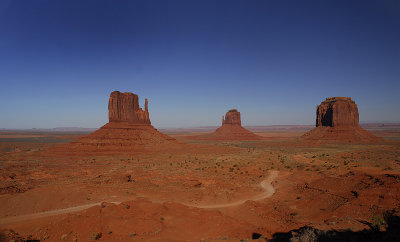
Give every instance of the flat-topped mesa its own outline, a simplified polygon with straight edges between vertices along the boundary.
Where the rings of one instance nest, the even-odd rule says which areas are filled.
[[[331,97],[322,102],[317,108],[316,115],[316,128],[302,135],[303,140],[311,144],[320,145],[326,143],[374,143],[382,140],[382,139],[365,130],[359,126],[359,115],[357,106],[353,100],[349,97]]]
[[[358,126],[359,122],[359,115],[357,106],[355,102],[349,97],[329,97],[318,106],[316,112],[316,127],[323,126],[331,127],[346,126]]]
[[[148,106],[148,101],[149,100],[145,99],[145,110],[142,110],[139,106],[139,102],[138,95],[128,92],[122,93],[118,91],[115,91],[110,94],[108,109],[109,109],[109,122],[127,122],[133,124],[151,124],[149,117]]]
[[[240,112],[237,111],[237,109],[231,109],[226,113],[225,118],[223,115],[222,118],[222,125],[229,124],[233,125],[237,125],[241,126],[241,121]]]

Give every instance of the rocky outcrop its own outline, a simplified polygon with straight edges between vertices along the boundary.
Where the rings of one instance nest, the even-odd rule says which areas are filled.
[[[134,152],[136,153],[148,151],[154,151],[176,147],[179,143],[173,138],[160,132],[151,125],[149,124],[137,124],[125,122],[109,122],[94,132],[75,141],[74,143],[79,146],[79,150],[96,151],[127,152]]]
[[[246,129],[241,126],[241,118],[240,113],[236,109],[232,109],[227,112],[225,116],[222,117],[222,126],[220,127],[211,134],[195,136],[188,136],[187,139],[204,140],[260,140],[263,138],[257,135]]]
[[[128,92],[122,93],[118,91],[115,91],[110,94],[108,109],[109,111],[109,122],[126,122],[134,124],[150,124],[149,114],[148,109],[148,102],[146,98],[145,105],[145,110],[143,111],[139,106],[138,95]]]
[[[358,108],[355,102],[349,97],[331,97],[322,102],[321,104],[317,106],[316,115],[316,127],[302,136],[303,140],[312,144],[337,143],[373,143],[382,140],[359,126],[359,117]]]
[[[239,125],[227,124],[225,124],[218,128],[212,135],[212,139],[221,140],[261,140],[262,138],[263,137],[257,135],[250,131]]]
[[[109,122],[96,131],[69,144],[55,148],[52,152],[67,152],[72,155],[75,154],[89,154],[93,153],[98,154],[114,154],[122,152],[132,153],[151,152],[162,150],[180,149],[183,144],[171,137],[160,132],[152,126],[149,118],[148,105],[148,100],[145,98],[145,111],[139,107],[138,95],[131,93],[115,91],[110,94],[108,109],[109,109]]]
[[[358,126],[359,120],[359,115],[357,106],[353,100],[349,97],[332,97],[328,98],[317,107],[316,127],[323,126],[333,127],[346,126]]]
[[[240,112],[237,111],[237,109],[231,109],[226,113],[225,118],[223,115],[222,120],[222,125],[227,124],[237,125],[241,126],[241,121]]]

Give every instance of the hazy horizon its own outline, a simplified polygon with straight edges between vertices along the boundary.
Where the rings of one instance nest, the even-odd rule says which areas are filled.
[[[149,99],[150,118],[153,126],[161,128],[220,126],[221,118],[229,109],[236,108],[242,113],[243,126],[266,125],[311,125],[315,123],[315,109],[325,98],[335,96],[350,96],[358,105],[361,123],[400,122],[400,102],[398,95],[400,88],[400,1],[198,1],[131,1],[118,4],[108,1],[7,1],[0,2],[0,77],[2,88],[0,99],[0,128],[19,129],[65,127],[99,127],[108,122],[108,97],[113,90],[139,94],[140,106],[144,106],[144,97]]]
[[[0,130],[46,130],[69,129],[73,129],[71,130],[77,129],[94,130],[98,129],[106,123],[96,127],[87,127],[67,126],[45,127],[41,127],[19,128],[6,128],[0,127]],[[152,124],[154,126],[159,129],[166,129],[164,130],[172,129],[170,130],[177,129],[183,129],[212,128],[216,128],[221,126],[221,124],[215,125],[209,125],[203,126],[205,125],[195,126],[156,126]],[[242,124],[243,127],[262,127],[285,126],[310,126],[314,127],[315,123],[311,124],[260,124],[250,125]],[[399,121],[378,121],[374,122],[360,122],[361,126],[365,125],[376,124],[389,124],[400,125]]]

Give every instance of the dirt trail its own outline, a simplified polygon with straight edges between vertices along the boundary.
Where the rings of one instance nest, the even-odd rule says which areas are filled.
[[[260,194],[250,198],[244,199],[239,200],[234,202],[210,205],[196,205],[186,204],[184,205],[191,206],[201,208],[222,208],[226,207],[237,206],[242,204],[249,200],[255,201],[260,200],[267,198],[271,196],[275,193],[275,188],[271,185],[274,180],[278,175],[278,171],[271,171],[267,179],[263,180],[260,184],[261,188],[263,188],[264,192]]]
[[[102,202],[98,202],[96,203],[92,203],[68,208],[52,210],[44,212],[30,214],[18,216],[4,218],[0,218],[0,225],[4,225],[34,219],[46,217],[75,212],[87,209],[94,206],[101,205]],[[200,208],[221,208],[235,206],[242,204],[249,200],[255,201],[260,200],[267,198],[271,196],[275,193],[275,189],[272,185],[272,181],[278,176],[278,171],[271,171],[267,179],[263,180],[260,184],[261,188],[263,188],[264,192],[251,198],[239,200],[234,202],[228,203],[209,205],[205,205],[183,204],[189,206]],[[120,204],[123,201],[113,201],[108,203]]]
[[[94,206],[101,205],[102,202],[96,202],[98,203],[94,203],[77,206],[68,208],[52,210],[43,212],[24,215],[11,217],[3,218],[0,219],[0,225],[8,224],[22,221],[40,218],[69,213],[75,212],[87,209]],[[110,203],[118,204],[121,202],[111,202]]]

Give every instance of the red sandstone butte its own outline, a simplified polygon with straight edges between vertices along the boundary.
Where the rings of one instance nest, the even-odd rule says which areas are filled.
[[[226,113],[225,117],[222,117],[222,126],[215,131],[211,136],[215,139],[222,140],[260,140],[263,138],[259,136],[246,129],[241,126],[241,119],[240,112],[239,112],[235,109],[231,109]]]
[[[167,135],[161,133],[151,125],[148,109],[148,100],[145,98],[145,110],[140,109],[138,95],[127,92],[123,93],[115,91],[110,94],[108,109],[109,109],[109,122],[96,131],[73,142],[64,146],[56,147],[54,151],[59,151],[64,152],[67,150],[87,153],[98,152],[133,152],[152,151],[176,148],[183,144],[177,141],[173,138]]]
[[[359,117],[358,108],[355,102],[349,97],[330,97],[317,106],[316,115],[316,127],[302,136],[303,139],[312,143],[319,144],[332,142],[347,143],[371,143],[379,141],[380,139],[369,132],[359,127]]]
[[[359,115],[357,106],[353,100],[349,97],[332,97],[328,98],[317,107],[317,114],[316,125],[317,127],[322,126],[336,127],[341,126],[358,126],[359,120]]]
[[[115,91],[110,94],[108,109],[109,109],[109,122],[125,122],[141,124],[151,124],[149,116],[148,107],[148,99],[145,100],[145,110],[143,111],[139,106],[138,95],[128,92],[122,93],[118,91]]]
[[[230,109],[226,114],[225,116],[226,117],[222,116],[222,125],[226,124],[239,125],[241,126],[241,121],[240,112],[237,111],[237,109]]]

